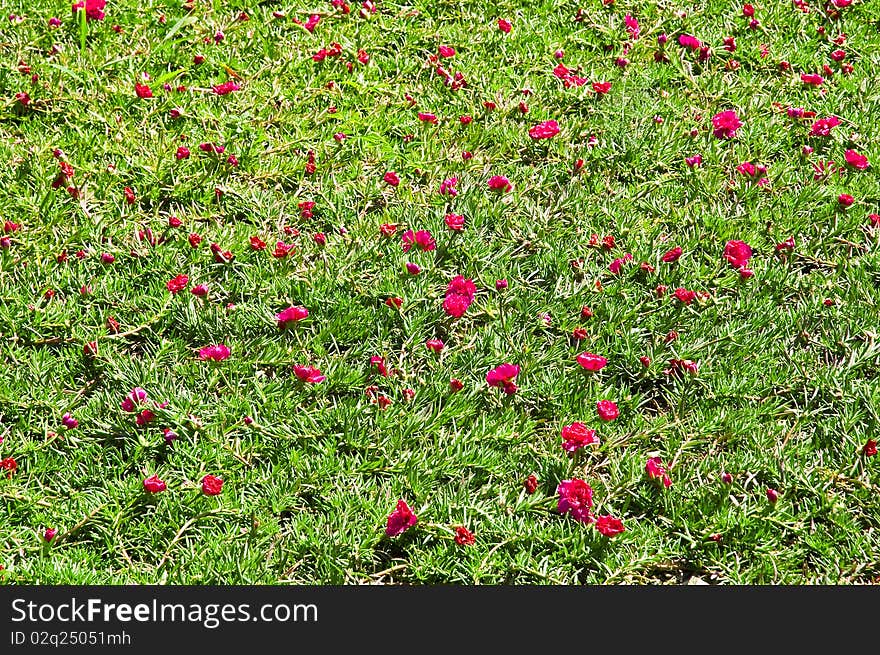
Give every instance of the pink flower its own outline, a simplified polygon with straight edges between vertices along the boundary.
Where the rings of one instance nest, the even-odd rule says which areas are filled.
[[[509,33],[512,27],[511,23],[504,19],[498,19],[497,23],[498,29],[505,33]]]
[[[383,179],[385,182],[387,184],[395,187],[399,185],[400,179],[396,172],[392,171],[384,173]]]
[[[672,484],[670,479],[660,457],[653,457],[648,460],[645,466],[645,470],[650,479],[654,480],[657,479],[661,480],[663,485],[668,488]]]
[[[388,516],[385,534],[389,537],[398,536],[411,527],[415,526],[418,520],[417,516],[414,514],[405,501],[401,499],[397,503],[395,510]]]
[[[461,317],[466,311],[474,299],[476,288],[472,280],[459,275],[454,278],[448,285],[443,305],[444,311],[449,315],[456,318]]]
[[[563,442],[562,447],[566,452],[571,453],[588,445],[600,443],[596,435],[596,430],[587,428],[585,424],[579,422],[575,422],[562,428],[561,434]]]
[[[610,421],[616,419],[619,415],[619,410],[617,405],[613,401],[607,400],[600,400],[596,405],[599,416],[603,421]]]
[[[712,117],[712,122],[714,130],[713,133],[716,138],[730,139],[736,137],[736,132],[743,124],[734,110],[726,110],[718,113]]]
[[[596,520],[596,528],[603,536],[611,538],[625,531],[625,528],[621,520],[608,515],[601,515]]]
[[[146,391],[139,387],[137,387],[130,391],[120,405],[123,411],[130,412],[136,411],[136,407],[147,400],[148,396]]]
[[[501,386],[505,394],[512,394],[517,391],[517,387],[513,380],[520,373],[520,367],[516,365],[505,363],[489,371],[486,376],[486,380],[489,386],[496,387]]]
[[[208,287],[204,284],[200,284],[191,288],[190,292],[194,295],[198,297],[205,297],[208,295],[209,291]]]
[[[491,190],[501,190],[508,192],[513,188],[507,177],[499,175],[493,175],[488,181],[488,185]]]
[[[685,162],[688,166],[692,168],[701,166],[702,161],[702,157],[698,154],[691,157],[686,157]]]
[[[215,345],[211,345],[204,347],[199,350],[199,358],[204,361],[208,360],[213,361],[222,361],[228,358],[230,354],[230,349],[224,344],[217,344]]]
[[[771,504],[775,504],[778,500],[779,494],[777,490],[770,488],[766,488],[766,495],[768,500]]]
[[[867,157],[850,148],[845,151],[845,161],[851,166],[859,170],[864,170],[869,167],[869,163]]]
[[[579,364],[586,370],[593,371],[598,371],[605,367],[608,361],[605,357],[596,354],[585,352],[578,355],[576,359]]]
[[[815,86],[819,86],[823,84],[824,80],[821,75],[815,74],[809,74],[803,73],[801,75],[801,79],[804,84]]]
[[[408,230],[401,235],[402,246],[403,252],[407,252],[411,249],[413,244],[418,245],[422,251],[433,251],[436,247],[436,243],[428,230],[421,230],[417,232],[413,232],[413,230]]]
[[[322,375],[320,370],[314,367],[307,366],[303,366],[295,364],[293,367],[293,371],[297,378],[304,382],[315,384],[325,381],[326,377]]]
[[[855,199],[851,194],[842,193],[837,198],[838,202],[843,208],[847,208],[853,204]]]
[[[529,131],[529,136],[534,140],[550,138],[558,134],[560,130],[557,121],[553,120],[548,120],[533,126]]]
[[[441,57],[448,58],[455,56],[456,52],[454,48],[446,45],[441,45],[438,50],[438,52]]]
[[[305,307],[299,306],[292,306],[275,315],[276,317],[279,328],[284,328],[309,316],[309,312]]]
[[[556,489],[558,494],[557,511],[561,514],[569,513],[575,520],[587,524],[595,522],[590,510],[593,504],[591,487],[582,479],[574,478],[561,481]]]
[[[694,50],[701,48],[702,44],[700,40],[693,36],[688,34],[683,34],[679,36],[678,41],[681,46],[689,49]]]
[[[203,494],[210,496],[220,495],[224,481],[222,479],[211,474],[208,474],[203,477],[201,486]]]
[[[458,192],[456,186],[458,181],[458,177],[452,177],[444,180],[441,184],[439,188],[439,195],[447,195],[451,197],[457,196]]]
[[[149,493],[156,493],[165,491],[167,487],[165,482],[160,479],[157,474],[154,474],[143,480],[143,488]]]
[[[57,534],[58,530],[54,528],[47,528],[44,532],[43,538],[47,542],[51,542]]]
[[[438,122],[437,116],[431,113],[418,112],[417,116],[420,121],[435,124]]]
[[[753,253],[749,245],[742,241],[736,240],[731,240],[727,242],[724,251],[724,257],[732,267],[738,269],[747,265]]]

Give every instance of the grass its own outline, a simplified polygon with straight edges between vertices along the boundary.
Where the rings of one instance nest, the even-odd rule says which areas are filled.
[[[67,3],[0,0],[0,215],[21,226],[0,251],[0,459],[13,457],[18,468],[0,479],[0,579],[8,583],[329,584],[368,583],[662,584],[697,578],[719,584],[864,584],[880,577],[878,463],[862,449],[878,430],[880,233],[868,216],[880,210],[880,88],[880,27],[871,1],[856,2],[833,17],[816,2],[808,14],[785,2],[758,3],[753,30],[736,2],[376,2],[377,12],[342,11],[325,2],[109,2],[104,19],[80,22]],[[557,484],[575,476],[593,487],[594,514],[620,517],[627,530],[611,539],[557,511]],[[464,316],[453,320],[441,308],[447,285],[457,274],[473,280],[478,291]],[[143,427],[119,405],[135,386],[166,405]],[[560,430],[575,421],[596,429],[601,444],[567,455]],[[849,148],[867,155],[871,167],[814,179],[814,163],[842,160]],[[419,523],[396,538],[385,536],[386,519],[400,498],[410,503]],[[749,243],[754,277],[744,280],[722,255],[729,239]],[[486,372],[506,361],[521,366],[515,395],[487,385]],[[829,137],[810,137],[811,119],[790,118],[787,106],[841,118]],[[710,118],[732,108],[745,123],[733,140],[713,138]],[[468,81],[460,90],[445,85],[428,59],[444,43],[457,52],[438,64]],[[430,230],[437,249],[402,251],[404,230]],[[274,315],[292,305],[308,307],[309,317],[281,331]],[[646,460],[657,456],[673,481],[667,489],[645,475]],[[684,32],[713,47],[706,62],[677,43]],[[533,142],[528,128],[549,118],[559,122],[558,136]],[[590,82],[567,89],[552,71],[560,61]],[[735,171],[748,161],[768,166],[764,188]],[[200,361],[198,349],[221,342],[232,351],[223,362]],[[609,359],[602,371],[585,372],[575,360],[584,351]],[[314,385],[296,379],[293,364],[317,367],[327,379]],[[626,13],[639,19],[640,36],[624,56]],[[225,480],[221,495],[205,496],[199,486],[207,473]],[[820,89],[801,83],[800,73],[821,73],[824,63],[833,70]],[[601,398],[617,402],[620,417],[605,423],[596,414]],[[489,191],[486,181],[495,173],[511,179],[510,193]],[[687,306],[671,297],[678,287],[706,293]],[[696,361],[697,374],[670,373],[672,359]],[[75,169],[70,182],[53,189],[61,160]],[[343,53],[316,63],[311,56],[335,41]],[[168,490],[147,494],[142,481],[156,473]],[[454,528],[473,530],[474,545],[456,545]],[[665,64],[654,59],[659,34],[668,33]],[[450,211],[466,217],[461,233],[444,225]],[[173,295],[165,283],[183,273],[191,282]],[[241,88],[221,97],[210,89],[231,79]],[[589,244],[592,235],[615,237],[613,250]],[[449,177],[458,177],[456,197],[437,193]],[[272,257],[277,240],[297,247],[285,257]],[[607,267],[628,252],[633,256],[616,276]],[[659,260],[674,245],[684,252],[675,264]],[[211,242],[234,254],[231,262],[211,255]],[[322,16],[312,32],[299,25],[313,12]],[[150,84],[154,97],[138,98],[135,82]],[[199,143],[223,144],[224,154],[202,152]],[[605,96],[591,90],[595,80],[613,83]],[[377,374],[374,357],[384,357],[391,376]],[[433,337],[446,343],[439,355],[424,346]],[[792,253],[775,250],[788,236],[796,239]],[[533,495],[522,484],[531,473],[539,480]],[[847,210],[837,204],[841,192],[856,198]],[[382,182],[387,171],[397,171],[399,187]],[[208,285],[205,299],[189,293],[195,284]],[[416,112],[435,113],[439,123],[421,122]],[[399,225],[392,237],[380,236],[382,224]],[[62,427],[65,412],[79,421],[73,430]],[[250,248],[253,235],[269,244],[265,251]],[[697,153],[703,165],[691,169],[683,160]],[[513,23],[509,35],[498,30],[498,17]],[[316,203],[307,219],[298,204]]]

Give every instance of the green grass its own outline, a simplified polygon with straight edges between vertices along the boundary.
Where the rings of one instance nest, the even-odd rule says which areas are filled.
[[[370,17],[336,11],[328,2],[180,2],[110,0],[104,21],[79,22],[67,2],[0,2],[0,220],[22,224],[0,256],[0,458],[15,458],[17,471],[0,479],[0,579],[8,583],[329,584],[376,582],[420,584],[679,583],[693,576],[723,584],[864,584],[880,577],[878,461],[861,450],[878,432],[880,401],[880,234],[867,217],[880,209],[880,28],[875,0],[857,1],[832,19],[817,2],[809,14],[784,1],[757,4],[755,30],[733,2],[381,2]],[[556,511],[558,482],[576,476],[594,488],[594,513],[622,518],[627,531],[610,539]],[[441,309],[447,283],[458,274],[475,280],[477,296],[463,317],[454,321]],[[134,386],[169,404],[143,428],[119,404]],[[561,448],[561,428],[577,420],[597,430],[601,443],[570,458]],[[848,147],[868,156],[871,167],[814,181],[814,162],[842,159]],[[728,239],[750,243],[755,277],[743,281],[721,254]],[[587,85],[566,89],[552,73],[561,48],[565,65],[589,80],[613,83],[604,97]],[[420,520],[400,537],[385,537],[385,519],[402,497]],[[486,372],[505,361],[522,367],[513,396],[486,385]],[[787,117],[789,106],[842,119],[829,137],[809,137],[812,120]],[[427,59],[444,43],[458,52],[440,64],[469,83],[458,91],[445,86]],[[734,140],[713,138],[710,118],[731,108],[745,123]],[[78,198],[50,185],[60,170],[54,148],[73,166]],[[438,248],[402,252],[400,233],[430,229]],[[308,307],[309,317],[282,332],[273,315],[292,304]],[[661,456],[673,483],[667,490],[646,477],[645,462]],[[735,171],[745,160],[769,166],[764,189]],[[559,121],[560,135],[533,143],[527,129],[548,118]],[[713,46],[706,62],[676,43],[683,32]],[[200,362],[197,349],[219,342],[232,349],[226,362]],[[586,350],[609,358],[603,371],[586,373],[574,358]],[[621,68],[627,12],[639,19],[641,30]],[[295,378],[293,364],[317,366],[327,379],[313,386]],[[801,83],[800,72],[821,73],[825,63],[835,71],[819,90]],[[670,358],[697,361],[697,375],[666,375]],[[203,496],[200,481],[208,472],[225,479],[220,496]],[[620,418],[603,423],[595,411],[600,398],[618,403]],[[678,286],[708,294],[686,307],[670,296]],[[511,193],[490,192],[485,183],[495,173],[511,179]],[[164,285],[179,273],[190,277],[188,289],[172,296]],[[476,543],[460,547],[452,539],[459,524],[475,532]],[[443,223],[449,211],[466,216],[465,230],[456,234]],[[155,472],[169,488],[151,496],[141,482]],[[133,86],[148,72],[154,97],[140,100]],[[370,368],[370,357],[383,356],[394,374],[384,378]],[[343,54],[314,63],[311,56],[336,41]],[[364,391],[372,384],[393,401],[383,410]],[[653,60],[660,32],[668,34],[666,64]],[[828,55],[840,46],[854,70],[848,75]],[[613,251],[589,245],[591,235],[616,237]],[[270,255],[278,240],[297,245],[286,259]],[[210,87],[232,79],[242,88],[220,97]],[[235,254],[230,263],[214,261],[211,242]],[[322,14],[313,34],[291,21]],[[448,177],[458,177],[456,197],[437,194]],[[607,266],[628,252],[634,257],[617,276]],[[671,265],[659,258],[676,244],[685,254]],[[792,235],[797,247],[784,257],[774,247]],[[203,141],[226,146],[222,156],[198,150]],[[165,241],[153,246],[137,237],[147,228]],[[298,202],[315,201],[313,218],[301,218]],[[188,292],[199,282],[210,287],[205,300]],[[447,344],[439,355],[424,346],[433,337]],[[540,481],[533,496],[522,485],[531,473]],[[381,180],[392,169],[402,180],[394,189]],[[65,411],[80,421],[72,431],[61,426]],[[418,111],[436,113],[438,125],[418,121]],[[841,192],[855,196],[853,207],[838,208]],[[384,223],[400,226],[390,239],[379,235]],[[252,235],[269,244],[263,252],[249,248]],[[691,170],[683,159],[697,153],[704,163]],[[506,36],[495,24],[503,16],[514,25]],[[723,37],[735,36],[736,52],[723,50]],[[306,174],[307,152],[314,152],[316,172]],[[192,150],[190,159],[174,158],[180,144]],[[769,486],[781,494],[775,506],[764,495]],[[162,427],[180,436],[168,447]],[[95,340],[98,357],[82,354]]]

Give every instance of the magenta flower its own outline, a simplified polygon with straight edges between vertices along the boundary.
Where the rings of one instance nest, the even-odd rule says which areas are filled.
[[[529,136],[534,140],[550,138],[558,134],[560,130],[557,121],[553,120],[548,120],[533,126],[529,131]]]
[[[857,151],[850,149],[845,150],[845,160],[849,165],[858,170],[865,170],[870,166],[866,156],[857,152]]]
[[[560,514],[570,513],[575,520],[587,524],[594,523],[594,518],[590,511],[593,504],[591,487],[583,480],[576,478],[564,480],[557,487],[558,498],[557,509]]]
[[[605,357],[595,354],[587,352],[577,355],[577,361],[585,370],[594,371],[598,371],[605,367],[608,361]]]
[[[585,424],[579,422],[575,422],[562,428],[561,434],[563,442],[562,447],[567,453],[572,453],[579,449],[592,444],[598,444],[599,440],[596,436],[596,430],[587,428]]]
[[[713,133],[716,138],[725,139],[735,138],[737,131],[743,124],[734,110],[726,110],[718,113],[712,117],[712,124],[714,129]]]
[[[458,318],[464,314],[473,301],[476,289],[472,280],[459,275],[454,278],[448,285],[443,305],[444,312],[453,317]]]
[[[309,316],[309,312],[305,307],[299,306],[292,306],[275,315],[276,317],[279,328],[284,328]]]
[[[149,493],[156,493],[164,491],[167,489],[166,483],[159,478],[157,474],[154,474],[143,480],[143,488]]]
[[[603,421],[610,421],[616,419],[619,415],[619,410],[617,405],[613,401],[607,400],[600,400],[596,405],[599,416]]]
[[[388,516],[385,533],[389,537],[398,536],[411,527],[417,524],[418,518],[412,511],[405,501],[401,499],[397,503],[395,510]]]
[[[512,185],[506,176],[496,175],[490,177],[488,181],[488,187],[492,190],[508,192],[512,189]]]
[[[135,387],[125,398],[121,404],[122,411],[131,412],[136,411],[136,406],[147,401],[148,396],[146,391],[139,387]]]
[[[513,380],[520,373],[520,367],[517,365],[505,363],[489,371],[486,376],[486,380],[489,386],[496,387],[501,386],[505,394],[512,394],[517,391],[517,387]]]
[[[748,263],[753,253],[751,247],[743,241],[735,240],[731,240],[727,242],[724,251],[724,257],[732,267],[739,269],[748,266]]]
[[[314,367],[298,365],[294,364],[293,369],[297,378],[306,383],[315,384],[325,381],[327,376],[322,375],[321,371]]]
[[[645,470],[650,479],[655,480],[661,480],[664,487],[669,487],[672,483],[670,477],[669,477],[660,457],[654,457],[648,459],[645,466]]]
[[[215,361],[222,361],[228,358],[230,354],[230,349],[224,344],[217,344],[215,345],[211,345],[204,347],[199,350],[199,358],[204,361],[206,360]]]

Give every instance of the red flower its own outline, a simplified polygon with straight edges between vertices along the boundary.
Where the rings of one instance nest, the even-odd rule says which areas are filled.
[[[586,370],[593,371],[599,371],[607,365],[607,358],[599,355],[587,352],[585,352],[578,355],[576,359],[579,364]]]
[[[461,390],[464,386],[462,382],[456,378],[450,379],[450,388],[453,392],[457,392]]]
[[[753,253],[751,248],[745,242],[737,240],[731,240],[727,242],[724,251],[724,257],[732,267],[739,269],[747,265]]]
[[[771,504],[775,504],[778,500],[779,494],[777,490],[770,488],[766,488],[766,495],[768,500]]]
[[[475,535],[462,525],[455,528],[455,543],[460,546],[471,545],[475,544]]]
[[[557,511],[562,514],[569,513],[576,520],[588,524],[592,523],[594,519],[590,510],[593,504],[591,487],[583,480],[576,478],[564,480],[557,487],[558,498]]]
[[[550,138],[558,134],[560,130],[557,121],[553,120],[548,120],[533,126],[529,131],[529,136],[534,140]]]
[[[8,457],[0,460],[0,470],[7,471],[7,478],[11,478],[13,474],[17,469],[18,466],[16,460],[12,457]]]
[[[370,360],[370,366],[376,368],[379,373],[383,376],[388,376],[389,374],[385,362],[384,358],[380,356],[373,356]]]
[[[446,58],[453,57],[456,53],[455,49],[449,46],[441,45],[438,50],[439,56]]]
[[[398,536],[408,529],[416,524],[418,520],[416,515],[414,514],[405,501],[401,499],[397,503],[395,510],[388,516],[386,528],[386,535],[390,537]]]
[[[512,27],[511,23],[504,19],[498,19],[497,23],[498,29],[505,33],[509,33]]]
[[[661,480],[663,485],[668,488],[672,484],[670,479],[660,457],[653,457],[648,460],[645,466],[645,470],[650,479],[657,479]]]
[[[855,199],[852,195],[843,193],[839,195],[837,199],[839,204],[844,208],[851,206],[854,202]]]
[[[596,408],[600,418],[605,421],[610,421],[616,419],[619,415],[619,410],[617,405],[613,401],[607,400],[602,400],[597,402]]]
[[[621,520],[608,515],[598,516],[596,520],[596,528],[603,536],[611,538],[625,531],[625,528]]]
[[[808,85],[819,86],[823,84],[824,80],[821,75],[815,74],[808,74],[804,73],[800,75],[803,83]]]
[[[671,263],[677,261],[681,256],[683,252],[682,247],[676,247],[666,252],[660,259],[665,263]]]
[[[135,86],[136,95],[142,99],[154,97],[151,88],[147,85],[136,83]]]
[[[189,282],[188,276],[181,274],[166,283],[166,287],[172,294],[176,294],[185,288]]]
[[[509,180],[505,176],[495,175],[488,180],[488,185],[491,190],[501,190],[508,192],[513,188]]]
[[[176,159],[180,160],[185,159],[190,157],[190,150],[184,146],[180,146],[177,150],[175,154]]]
[[[399,185],[400,179],[398,175],[393,171],[389,171],[384,174],[383,179],[385,182],[387,184],[395,187]]]
[[[684,304],[689,305],[696,297],[696,293],[697,292],[680,287],[675,289],[674,294],[677,299]],[[659,293],[659,286],[658,291]]]
[[[438,122],[437,116],[431,113],[418,112],[418,117],[420,121],[435,124]]]
[[[727,110],[718,113],[712,117],[712,122],[714,130],[713,133],[716,138],[722,138],[726,139],[735,138],[737,131],[743,124],[737,115],[735,111]]]
[[[587,428],[585,424],[579,422],[575,422],[562,428],[561,434],[563,442],[562,447],[566,452],[571,453],[588,445],[600,443],[596,435],[596,430]]]
[[[156,493],[165,491],[167,487],[165,482],[159,479],[158,475],[155,474],[143,480],[143,488],[150,493]]]
[[[228,358],[230,354],[230,349],[224,344],[217,344],[215,345],[211,345],[204,347],[199,350],[199,358],[204,361],[222,361]]]
[[[869,439],[865,444],[862,449],[862,454],[867,457],[871,457],[877,455],[877,443],[874,439]]]
[[[121,404],[122,409],[127,412],[133,412],[136,410],[136,406],[146,401],[148,397],[146,391],[140,387],[136,387],[129,392]]]
[[[47,528],[44,533],[44,540],[47,542],[51,542],[57,534],[58,530],[54,528]]]
[[[436,247],[436,243],[429,231],[425,230],[421,230],[417,232],[413,232],[413,230],[408,230],[401,235],[402,246],[403,252],[409,252],[413,244],[418,245],[422,251],[433,251]]]
[[[517,365],[505,363],[489,371],[486,376],[486,380],[489,386],[496,387],[501,386],[505,394],[512,394],[516,392],[517,387],[513,380],[520,373],[520,367]]]
[[[859,170],[864,170],[869,167],[869,163],[867,157],[851,149],[847,149],[845,152],[845,161],[851,166]]]
[[[305,307],[299,306],[292,306],[275,315],[279,328],[284,328],[309,316],[309,312]]]
[[[220,495],[224,481],[220,478],[210,474],[208,474],[203,477],[201,486],[203,494],[210,496]]]
[[[534,494],[537,489],[538,481],[535,475],[531,474],[527,478],[524,482],[525,491],[529,494]]]
[[[611,87],[611,82],[594,82],[592,85],[592,89],[598,94],[602,95],[606,94],[610,91]]]
[[[134,204],[136,200],[135,192],[129,187],[124,187],[124,193],[125,199],[127,204]]]

